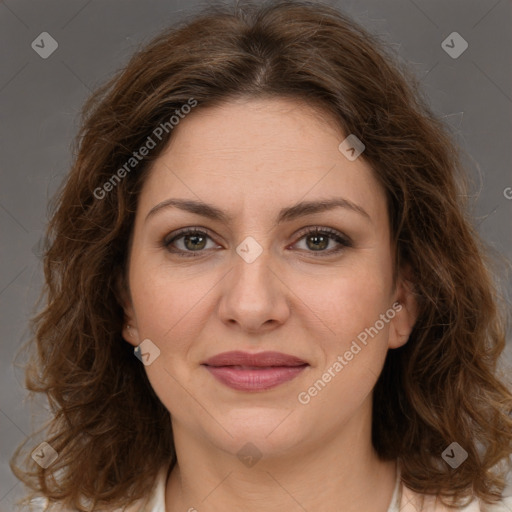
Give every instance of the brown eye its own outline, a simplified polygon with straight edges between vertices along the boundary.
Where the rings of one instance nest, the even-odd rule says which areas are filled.
[[[211,238],[206,232],[195,229],[184,229],[177,233],[175,233],[168,237],[163,242],[163,246],[172,253],[179,253],[185,256],[195,256],[194,252],[198,253],[205,252],[205,249],[208,249],[216,247]],[[212,241],[213,247],[207,247],[208,241]]]
[[[181,238],[183,238],[185,247],[189,250],[199,250],[204,248],[206,244],[206,237],[202,235],[195,234],[193,235],[186,235]]]
[[[331,255],[339,252],[346,248],[354,246],[352,242],[348,237],[337,231],[330,228],[324,228],[316,227],[304,233],[299,242],[305,240],[306,252],[316,252],[320,256],[326,255]],[[326,249],[331,246],[331,249],[327,250]]]
[[[306,244],[310,249],[314,250],[323,249],[327,248],[331,239],[328,236],[319,234],[306,235]]]

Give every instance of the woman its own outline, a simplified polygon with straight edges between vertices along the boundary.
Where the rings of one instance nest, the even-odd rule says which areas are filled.
[[[505,341],[504,320],[480,242],[466,214],[464,175],[455,146],[418,91],[416,82],[372,36],[330,7],[295,1],[212,9],[160,35],[134,56],[125,69],[86,103],[76,160],[59,196],[51,222],[45,264],[48,305],[34,321],[39,356],[27,372],[29,390],[47,393],[54,415],[43,444],[31,452],[31,466],[15,473],[60,510],[106,510],[183,511],[252,510],[365,511],[445,510],[450,503],[462,510],[507,510],[512,504],[501,496],[512,439],[512,396],[495,369]]]

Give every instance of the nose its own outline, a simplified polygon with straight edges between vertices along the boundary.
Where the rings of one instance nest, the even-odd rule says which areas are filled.
[[[233,255],[233,268],[222,281],[222,294],[219,304],[218,313],[222,321],[232,328],[236,327],[242,332],[254,334],[268,332],[285,323],[290,313],[290,303],[291,292],[284,282],[280,275],[278,261],[272,259],[269,249],[265,247],[260,255],[254,260],[244,258],[237,253]]]

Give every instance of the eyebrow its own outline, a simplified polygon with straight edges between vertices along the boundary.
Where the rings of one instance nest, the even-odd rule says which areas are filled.
[[[301,217],[330,210],[337,208],[344,208],[359,214],[372,223],[370,215],[360,206],[344,198],[336,198],[331,199],[301,202],[292,206],[281,209],[278,216],[277,224],[294,220]],[[150,210],[146,217],[145,222],[156,213],[165,209],[173,207],[217,221],[227,224],[233,221],[233,217],[215,206],[199,201],[187,199],[176,199],[172,198],[159,203]]]

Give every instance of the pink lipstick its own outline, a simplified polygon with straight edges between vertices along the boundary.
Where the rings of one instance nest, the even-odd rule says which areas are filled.
[[[294,378],[307,367],[308,363],[297,357],[277,352],[270,352],[250,353],[238,351],[220,353],[210,358],[202,364],[215,378],[232,389],[244,391],[260,391],[270,389]]]

